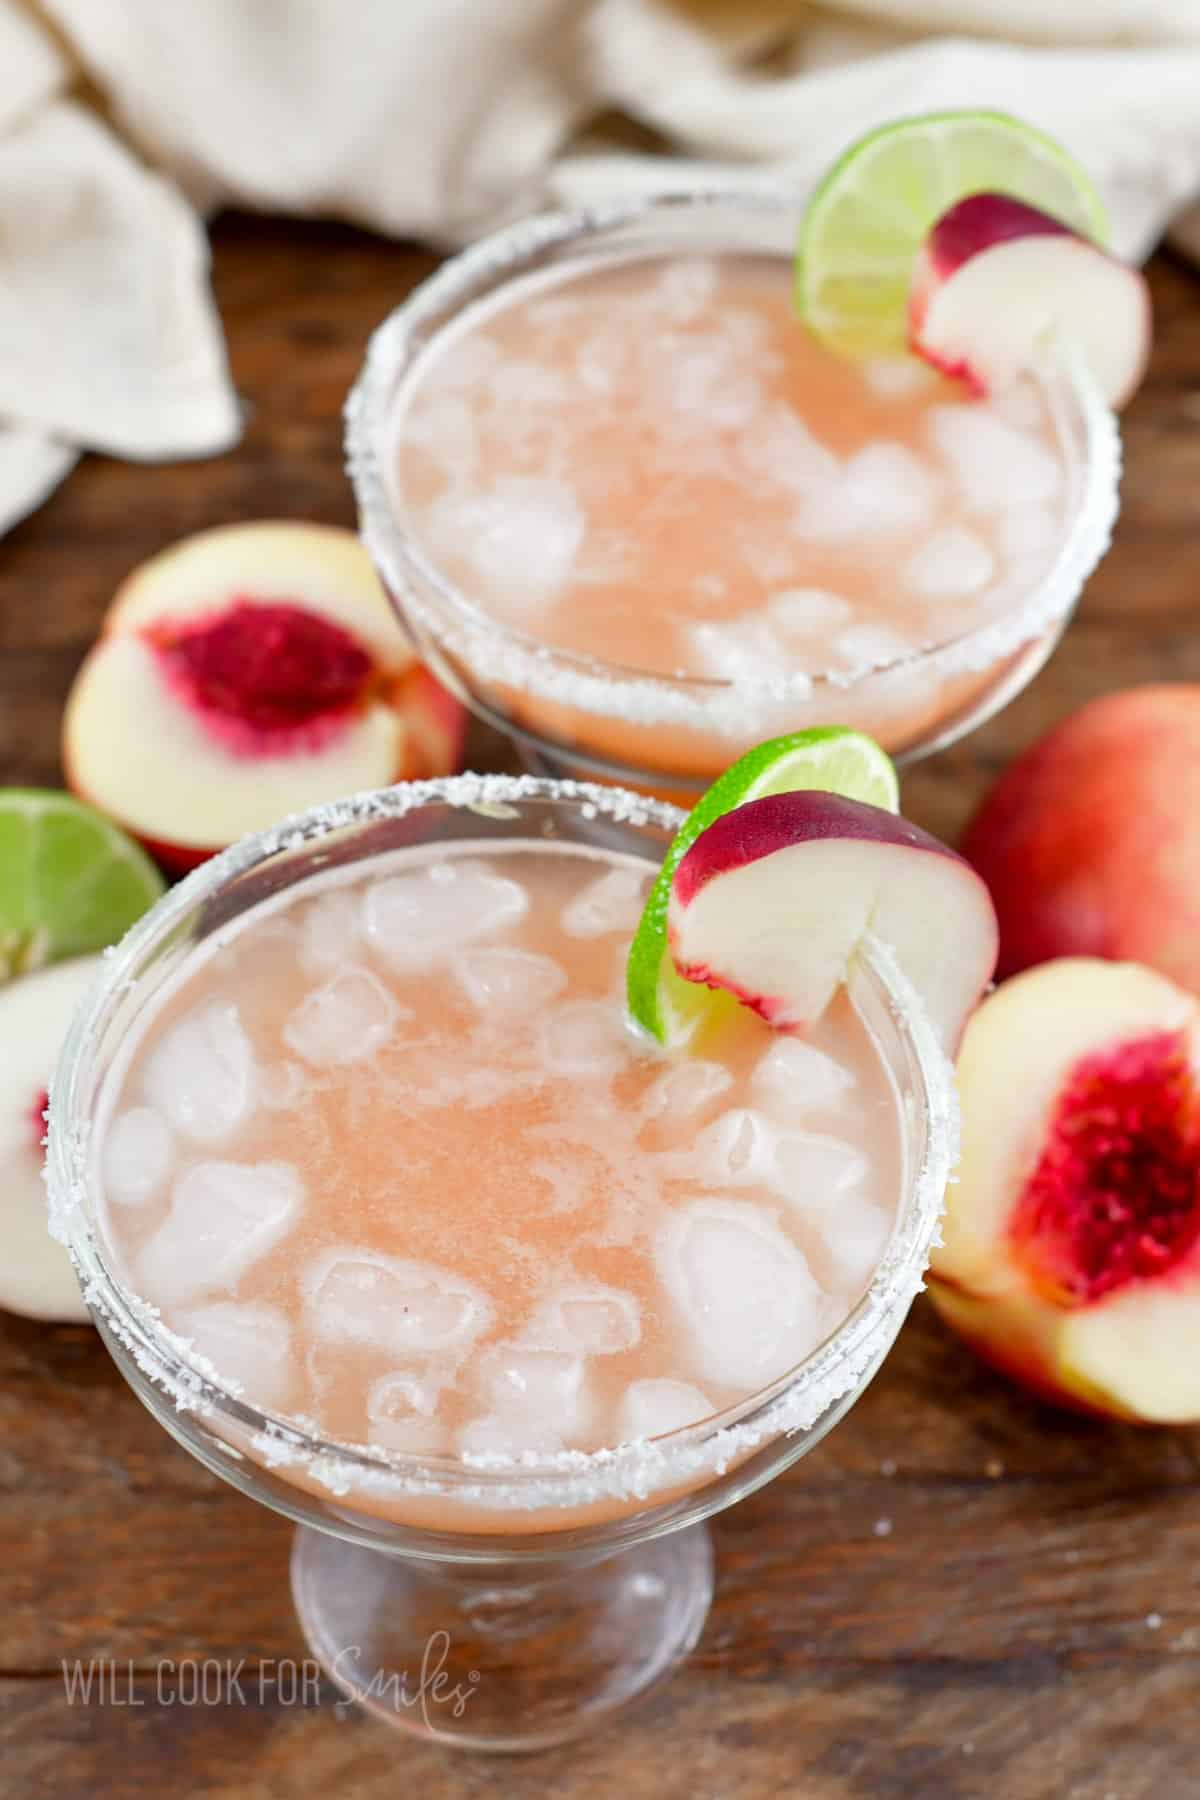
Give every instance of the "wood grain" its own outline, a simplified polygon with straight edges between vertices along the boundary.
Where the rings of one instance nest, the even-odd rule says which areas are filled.
[[[596,1741],[514,1764],[456,1760],[341,1712],[327,1691],[312,1705],[285,1705],[267,1680],[271,1660],[305,1655],[285,1587],[289,1526],[218,1483],[172,1443],[131,1397],[91,1332],[0,1318],[0,1797],[23,1800],[171,1796],[236,1800],[396,1794],[685,1800],[1200,1800],[1200,1434],[1093,1425],[1044,1410],[977,1366],[920,1304],[883,1372],[854,1412],[806,1462],[716,1522],[719,1594],[698,1653],[673,1684]],[[340,407],[371,327],[431,265],[428,256],[339,229],[228,218],[215,229],[215,277],[248,430],[237,452],[210,463],[146,469],[90,458],[49,506],[0,544],[0,782],[56,783],[60,703],[117,582],[133,564],[185,530],[262,515],[353,522],[341,456]],[[1126,418],[1128,478],[1118,539],[1051,666],[998,720],[905,778],[906,811],[953,837],[993,774],[1036,734],[1090,695],[1141,680],[1200,678],[1200,284],[1163,259],[1152,270],[1160,333],[1149,381]],[[241,1659],[245,1704],[186,1707],[157,1700],[157,1659]],[[59,1659],[114,1657],[136,1705],[68,1704]],[[483,730],[471,742],[475,765],[509,766],[507,748]]]

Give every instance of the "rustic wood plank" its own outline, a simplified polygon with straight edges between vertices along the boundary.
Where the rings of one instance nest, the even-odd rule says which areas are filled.
[[[78,1795],[187,1796],[187,1800],[313,1800],[340,1793],[358,1800],[391,1800],[397,1792],[521,1800],[759,1800],[1010,1800],[1196,1800],[1193,1663],[1166,1659],[1088,1666],[1037,1656],[999,1669],[954,1663],[862,1668],[830,1660],[789,1681],[775,1667],[742,1677],[701,1664],[629,1713],[618,1730],[538,1757],[507,1762],[452,1756],[355,1716],[341,1716],[330,1691],[309,1707],[260,1703],[252,1671],[240,1677],[247,1704],[188,1707],[156,1704],[153,1679],[132,1692],[143,1705],[68,1706],[59,1681],[0,1682],[0,1748],[5,1792],[30,1800],[74,1800]]]

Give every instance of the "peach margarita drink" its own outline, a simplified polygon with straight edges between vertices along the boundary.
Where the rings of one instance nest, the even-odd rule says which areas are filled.
[[[922,1279],[955,1151],[957,1111],[947,1054],[995,961],[994,914],[970,867],[894,815],[895,779],[880,752],[848,734],[765,746],[728,773],[690,818],[617,788],[473,775],[399,787],[323,807],[226,851],[165,896],[109,961],[70,1034],[51,1102],[51,1220],[74,1254],[90,1308],[126,1378],[162,1423],[214,1472],[297,1520],[292,1589],[310,1644],[335,1683],[394,1724],[479,1749],[525,1749],[574,1736],[670,1669],[695,1644],[711,1595],[711,1551],[700,1521],[805,1455],[853,1402],[885,1357]],[[396,1716],[374,1680],[419,1668],[433,1633],[461,1692],[479,1692],[468,1716]],[[804,791],[819,774],[882,805]],[[953,923],[930,941],[931,907]]]
[[[657,201],[596,218],[533,221],[467,252],[415,295],[378,333],[350,410],[350,452],[365,540],[409,629],[442,676],[520,742],[533,766],[628,776],[659,791],[694,792],[756,739],[811,724],[850,723],[906,756],[948,741],[1004,702],[1046,658],[1107,536],[1114,508],[1117,451],[1110,417],[1085,372],[1044,367],[986,400],[904,351],[851,359],[822,347],[792,308],[791,209],[752,194]]]
[[[698,1423],[768,1387],[816,1349],[860,1300],[893,1231],[906,1154],[896,1088],[871,1029],[845,994],[805,1041],[777,1035],[745,1008],[731,1007],[704,1054],[674,1059],[630,1029],[624,1017],[624,959],[654,871],[640,858],[518,842],[400,853],[370,875],[324,882],[256,918],[173,985],[140,1033],[108,1099],[99,1160],[104,1232],[127,1283],[161,1309],[163,1322],[257,1406],[310,1420],[323,1436],[399,1452],[474,1461],[603,1449]]]
[[[922,913],[962,869],[968,917],[983,887],[959,860],[873,843],[887,810],[816,824],[817,865],[802,884],[819,912],[758,928],[738,901],[734,962],[794,937],[811,973],[801,978],[791,949],[751,974],[722,975],[729,932],[718,905],[716,958],[704,935],[713,893],[773,891],[757,868],[716,883],[701,853],[721,819],[757,816],[747,799],[822,771],[895,792],[886,757],[849,733],[764,746],[728,773],[656,868],[627,821],[655,825],[632,795],[474,776],[396,792],[389,847],[365,829],[370,854],[342,859],[337,821],[313,814],[314,853],[303,878],[234,883],[238,907],[216,895],[217,923],[140,1008],[99,1091],[87,1156],[99,1241],[116,1282],[148,1304],[187,1360],[255,1410],[293,1420],[322,1440],[471,1470],[591,1458],[729,1418],[835,1340],[882,1266],[926,1154],[913,1134],[912,1074],[884,1012],[909,1006],[929,1059],[990,941],[925,973],[932,1025],[905,980],[853,952],[869,915],[887,921],[889,901],[869,897],[879,859],[913,863],[887,882]],[[689,902],[673,953],[693,971],[685,984],[670,969],[657,894],[698,888]],[[477,1507],[475,1529],[514,1528]],[[455,828],[426,842],[424,815]],[[468,830],[493,810],[499,836]],[[778,978],[783,997],[742,992]],[[682,984],[698,1010],[681,1012],[672,996]],[[623,1497],[645,1499],[644,1477]]]

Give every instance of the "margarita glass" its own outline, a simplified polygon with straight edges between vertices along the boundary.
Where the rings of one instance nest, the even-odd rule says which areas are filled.
[[[952,1073],[921,1004],[884,945],[868,940],[848,976],[846,1000],[869,1038],[893,1099],[898,1141],[887,1239],[857,1298],[797,1362],[711,1416],[666,1432],[583,1449],[538,1447],[472,1455],[335,1436],[298,1411],[270,1410],[253,1397],[268,1390],[279,1363],[268,1334],[240,1343],[241,1382],[229,1378],[179,1328],[173,1299],[134,1290],[110,1221],[112,1103],[147,1024],[195,970],[227,960],[242,935],[252,947],[291,904],[335,884],[429,863],[429,855],[486,857],[574,849],[654,871],[680,819],[672,808],[614,789],[520,777],[470,777],[408,785],[326,806],[245,841],[196,870],[141,921],[109,959],[72,1029],[53,1085],[48,1166],[53,1227],[70,1248],[98,1329],[134,1392],[183,1446],[234,1487],[300,1522],[293,1558],[293,1595],[310,1644],[336,1685],[386,1720],[435,1739],[487,1750],[527,1750],[576,1736],[672,1669],[694,1646],[710,1603],[712,1553],[701,1520],[759,1486],[813,1448],[862,1392],[887,1352],[921,1283],[956,1150],[957,1112]],[[360,1116],[354,1130],[404,1145],[403,1095],[394,1117]],[[193,1279],[189,1257],[172,1257],[168,1285]],[[214,1255],[212,1228],[193,1254]],[[499,1265],[502,1238],[483,1249]],[[217,1228],[218,1255],[231,1247]]]
[[[818,348],[791,309],[795,200],[750,188],[673,194],[521,222],[469,248],[418,289],[377,330],[347,408],[347,449],[364,541],[418,651],[479,715],[512,736],[532,769],[615,780],[686,801],[753,741],[814,724],[844,723],[866,731],[901,761],[941,748],[1005,705],[1046,662],[1107,543],[1116,513],[1120,455],[1117,425],[1078,353],[1059,342],[1009,394],[979,402],[911,357],[854,362]]]

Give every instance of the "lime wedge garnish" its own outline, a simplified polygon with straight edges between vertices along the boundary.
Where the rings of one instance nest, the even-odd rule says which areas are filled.
[[[630,949],[627,968],[627,1000],[630,1016],[662,1044],[679,1044],[690,1038],[701,1024],[717,1019],[721,1010],[738,1005],[729,995],[715,993],[678,975],[667,947],[667,916],[671,885],[677,866],[697,838],[716,818],[747,802],[774,794],[802,789],[820,789],[897,812],[900,791],[891,758],[869,737],[845,727],[818,727],[761,743],[730,766],[704,794],[675,836],[652,889]]]
[[[100,950],[114,942],[164,892],[164,879],[144,852],[104,816],[65,793],[53,790],[0,789],[0,981],[58,960]]]
[[[880,354],[904,348],[908,291],[915,258],[931,227],[957,202],[978,191],[1010,194],[1102,244],[1108,238],[1105,207],[1085,171],[1054,139],[1019,120],[997,112],[956,111],[903,119],[879,128],[852,145],[833,166],[811,199],[801,226],[796,273],[796,307],[816,337],[848,354]]]

